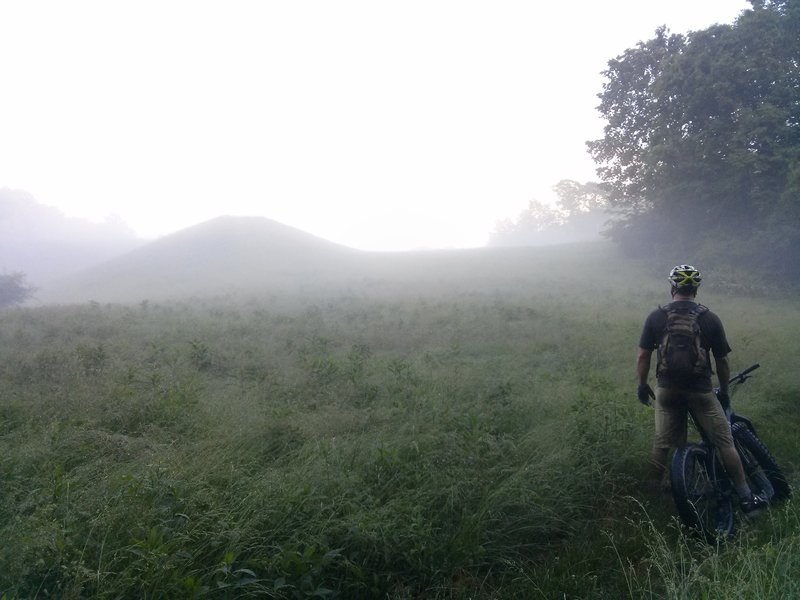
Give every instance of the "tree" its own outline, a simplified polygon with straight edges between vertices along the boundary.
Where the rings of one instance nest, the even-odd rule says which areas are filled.
[[[35,289],[25,283],[26,274],[19,272],[9,274],[0,274],[0,308],[22,304],[33,296]]]
[[[555,206],[547,206],[536,200],[530,201],[528,207],[514,220],[505,220],[497,224],[489,242],[490,246],[521,246],[550,244],[583,241],[598,238],[607,219],[606,206],[606,194],[598,184],[593,182],[582,184],[572,180],[562,180],[553,187],[559,199]]]
[[[609,67],[603,74],[607,79],[598,109],[607,122],[604,129],[605,138],[587,144],[595,161],[601,164],[598,172],[606,186],[610,205],[626,216],[634,216],[645,212],[653,206],[647,193],[646,171],[642,167],[648,160],[647,153],[654,145],[654,126],[659,116],[658,98],[653,89],[668,58],[676,55],[685,45],[685,39],[678,35],[668,36],[665,26],[657,30],[655,38],[632,49],[608,63]]]
[[[665,27],[657,30],[655,37],[609,62],[599,110],[607,122],[603,138],[588,143],[616,218],[609,234],[626,248],[638,252],[659,252],[669,245],[679,245],[694,256],[723,258],[776,269],[800,282],[796,257],[800,255],[800,68],[800,1],[751,0],[754,9],[743,12],[733,25],[717,25],[685,36],[669,35]],[[788,260],[774,252],[776,243],[792,257]]]
[[[605,213],[608,204],[606,191],[597,182],[589,182],[582,184],[573,180],[560,180],[553,188],[558,198],[557,205],[565,220],[593,213]]]

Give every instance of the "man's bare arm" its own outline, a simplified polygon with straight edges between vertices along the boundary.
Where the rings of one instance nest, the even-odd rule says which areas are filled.
[[[646,384],[650,368],[651,356],[653,351],[639,347],[637,351],[636,364],[636,371],[640,384]]]
[[[720,391],[726,394],[728,393],[728,389],[730,377],[730,368],[727,356],[721,357],[715,357],[715,361],[717,374],[719,381],[719,387]]]

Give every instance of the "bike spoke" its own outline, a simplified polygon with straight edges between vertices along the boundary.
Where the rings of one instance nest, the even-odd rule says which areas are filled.
[[[733,529],[733,517],[730,494],[726,492],[727,484],[716,479],[715,473],[718,467],[710,460],[706,450],[698,446],[692,446],[680,452],[678,460],[674,461],[672,473],[676,500],[682,517],[687,524],[702,532],[710,538],[716,538],[721,535],[726,536],[731,534]]]

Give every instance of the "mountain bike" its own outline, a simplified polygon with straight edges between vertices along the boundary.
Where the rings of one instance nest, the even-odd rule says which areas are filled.
[[[673,498],[683,522],[712,541],[733,535],[735,524],[735,508],[739,503],[734,484],[727,474],[717,452],[693,416],[693,421],[701,437],[701,441],[690,443],[676,450],[671,463],[670,473]],[[752,421],[746,417],[735,414],[731,407],[722,404],[730,424],[735,447],[741,459],[747,480],[753,492],[760,495],[771,504],[790,497],[791,489],[779,466],[766,446],[758,437]],[[761,365],[756,364],[730,378],[731,392],[751,377],[751,373]]]

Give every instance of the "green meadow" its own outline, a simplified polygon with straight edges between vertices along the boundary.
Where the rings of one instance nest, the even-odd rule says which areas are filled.
[[[255,291],[158,300],[145,289],[127,303],[93,302],[0,311],[0,588],[1,598],[787,598],[800,596],[800,512],[792,501],[776,507],[755,523],[740,523],[735,539],[712,547],[681,529],[670,497],[648,494],[644,484],[653,413],[635,399],[634,356],[646,312],[669,299],[666,274],[676,258],[655,266],[619,257],[612,246],[601,243],[556,248],[440,252],[377,257],[369,273],[266,285]],[[753,419],[759,433],[797,488],[800,381],[797,375],[800,301],[740,286],[733,274],[706,269],[699,299],[722,316],[731,345],[734,373],[758,361],[763,366],[733,398],[735,409]]]

